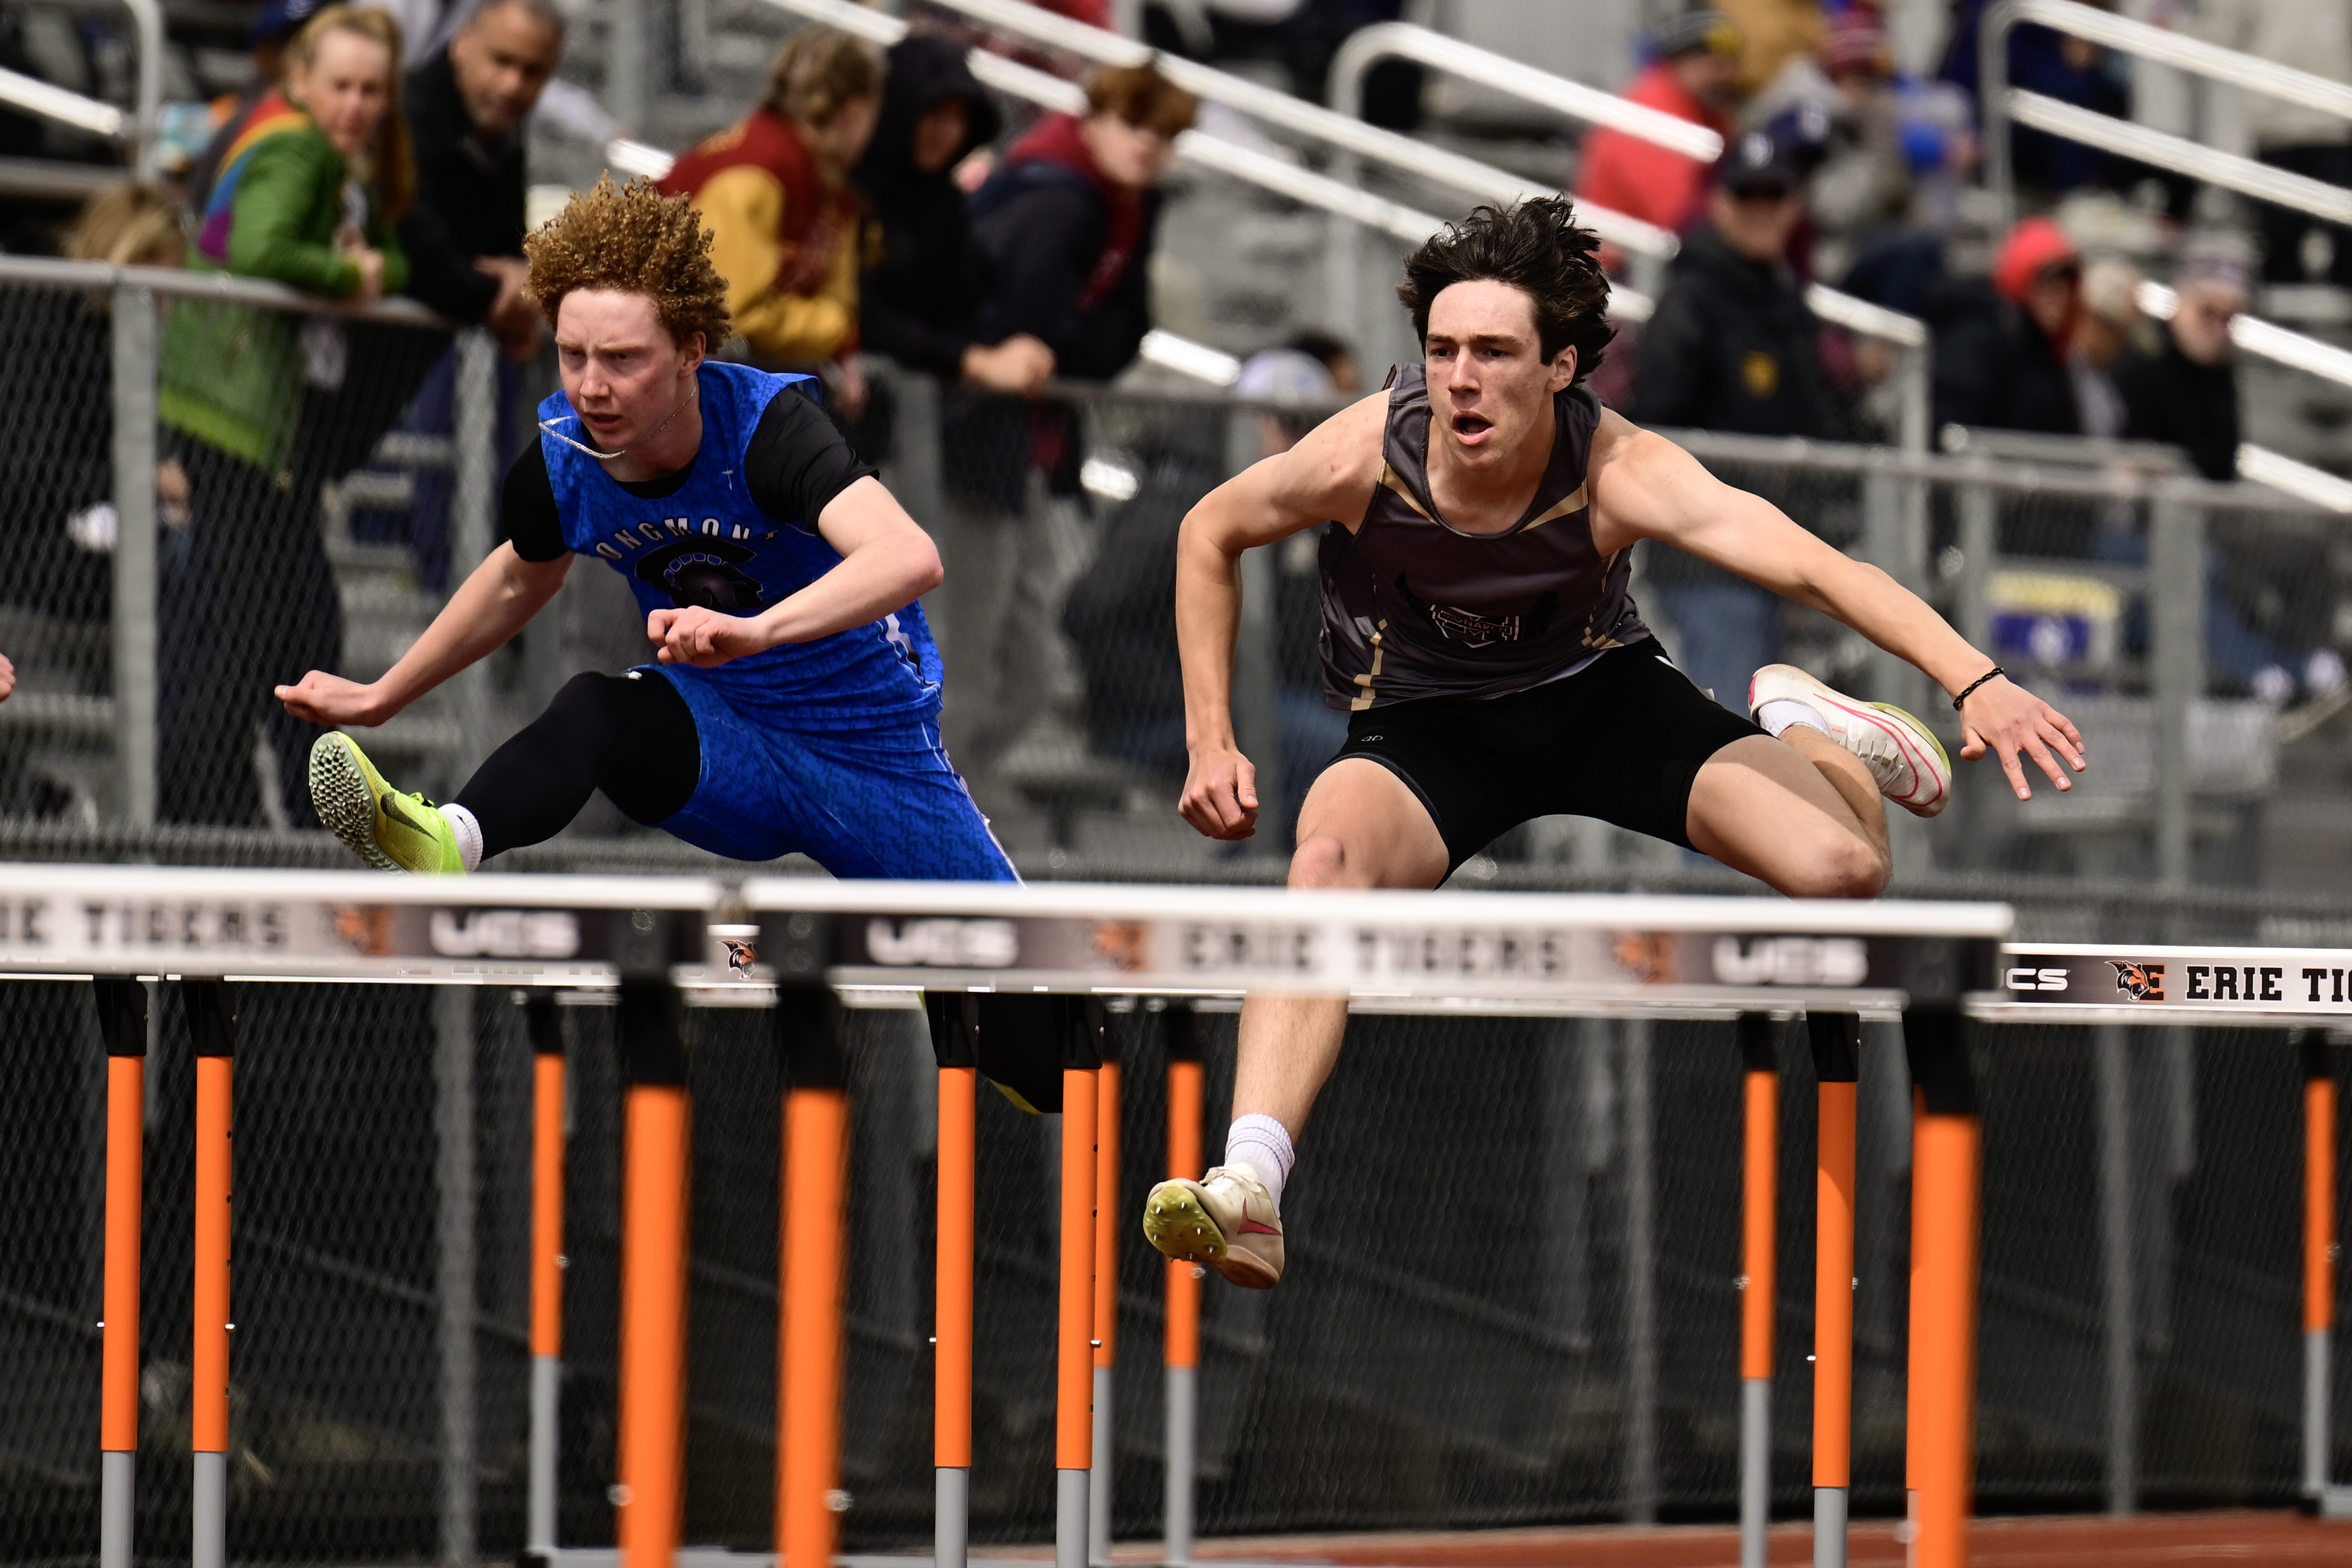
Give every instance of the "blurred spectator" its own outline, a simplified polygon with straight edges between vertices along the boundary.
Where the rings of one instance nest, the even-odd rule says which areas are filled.
[[[1046,115],[1024,135],[971,203],[974,234],[986,263],[988,280],[979,319],[983,340],[1026,331],[1054,350],[1060,374],[1083,379],[1109,379],[1130,364],[1150,325],[1150,267],[1161,205],[1156,186],[1172,161],[1175,138],[1193,123],[1198,100],[1146,65],[1099,69],[1087,83],[1087,113]]]
[[[2127,437],[2179,446],[2204,477],[2221,483],[2234,478],[2240,432],[2239,397],[2230,331],[2231,320],[2247,304],[2252,259],[2233,236],[2215,235],[2190,242],[2175,277],[2176,308],[2157,350],[2127,358],[2116,377],[2128,412]],[[2206,663],[2214,678],[2274,705],[2285,705],[2301,690],[2312,698],[2330,695],[2345,683],[2344,663],[2331,648],[2298,643],[2292,631],[2248,612],[2260,593],[2242,594],[2228,556],[2217,542],[2207,548],[2205,595]]]
[[[2338,82],[2352,82],[2352,0],[2205,0],[2199,12],[2200,31],[2215,43]],[[2333,185],[2352,185],[2352,127],[2343,117],[2263,93],[2242,94],[2248,130],[2261,161]],[[2328,281],[2339,287],[2352,286],[2352,232],[2286,207],[2257,203],[2263,241],[2263,277],[2272,282]]]
[[[1180,781],[1188,761],[1174,610],[1175,550],[1182,517],[1224,475],[1221,420],[1187,413],[1160,423],[1139,453],[1138,493],[1108,516],[1096,553],[1069,594],[1062,622],[1083,668],[1087,733],[1097,750]],[[1266,823],[1286,841],[1306,791],[1346,737],[1346,719],[1323,701],[1319,653],[1318,533],[1294,534],[1280,549],[1276,606],[1276,719],[1280,727],[1282,823]],[[1298,412],[1262,414],[1260,429],[1267,455],[1286,450],[1329,413],[1334,400],[1360,389],[1354,357],[1344,342],[1308,331],[1247,359],[1234,390],[1238,397],[1304,404]]]
[[[2107,257],[2091,261],[2084,269],[2081,309],[2068,357],[2081,434],[2110,440],[2125,437],[2129,414],[2115,377],[2122,361],[2137,349],[2145,322],[2137,300],[2141,277],[2137,268],[2121,258]]]
[[[1825,436],[1832,416],[1819,369],[1819,321],[1805,304],[1801,287],[1783,256],[1802,213],[1799,171],[1783,142],[1760,130],[1739,136],[1721,163],[1718,183],[1709,198],[1709,221],[1691,231],[1668,269],[1666,285],[1643,334],[1633,414],[1638,423],[1775,435]]]
[[[973,231],[987,277],[974,336],[986,342],[1025,333],[1045,343],[1062,377],[1107,381],[1131,363],[1150,324],[1150,269],[1161,204],[1156,186],[1172,159],[1175,138],[1193,121],[1198,100],[1147,65],[1098,69],[1087,82],[1087,115],[1049,114],[1022,137],[972,201]],[[968,778],[982,780],[1067,680],[1066,653],[1038,629],[1059,626],[1064,591],[1076,564],[1081,454],[1075,410],[994,397],[961,398],[950,407],[942,460],[956,525],[942,544],[949,574],[942,592],[944,654],[957,673],[945,716],[950,751]]]
[[[2073,242],[2049,219],[2032,216],[2019,223],[2002,243],[1990,280],[1953,279],[1930,291],[1924,311],[1934,329],[1934,422],[1937,429],[1951,423],[2064,434],[2081,434],[2083,427],[2066,354],[2081,312],[2081,263]]]
[[[1784,256],[1802,214],[1800,168],[1787,141],[1758,130],[1738,137],[1719,164],[1707,224],[1692,231],[1669,268],[1665,288],[1643,335],[1632,418],[1644,425],[1684,426],[1763,435],[1826,436],[1833,415],[1818,359],[1821,329]],[[1772,593],[1675,550],[1652,548],[1646,568],[1677,633],[1680,666],[1722,705],[1743,712],[1749,676],[1758,666],[1777,661],[1783,643],[1780,602]]]
[[[1143,37],[1151,47],[1181,57],[1221,63],[1238,61],[1278,67],[1286,90],[1318,103],[1330,101],[1329,67],[1338,49],[1349,35],[1366,26],[1402,18],[1405,0],[1151,0],[1143,6]],[[1390,58],[1374,61],[1361,82],[1360,113],[1367,121],[1388,129],[1411,130],[1418,125],[1423,69],[1412,61]]]
[[[16,684],[16,674],[14,666],[5,654],[0,654],[0,701],[4,701],[13,693]]]
[[[1730,136],[1740,34],[1721,13],[1698,9],[1662,25],[1653,35],[1654,60],[1625,89],[1632,101]],[[1575,193],[1579,200],[1633,216],[1672,231],[1680,231],[1699,211],[1708,171],[1705,163],[1613,129],[1597,128],[1583,140]]]
[[[727,280],[735,330],[763,365],[822,369],[836,406],[854,418],[865,405],[865,386],[854,357],[858,329],[858,199],[846,180],[875,132],[881,103],[882,59],[872,45],[847,34],[822,27],[794,33],[775,57],[767,98],[746,119],[691,148],[659,183],[664,193],[688,195],[712,235],[712,259]]]
[[[2123,67],[2095,44],[2039,25],[2019,23],[2008,34],[2007,78],[2009,87],[2028,90],[2105,115],[2128,118],[2129,94]],[[2015,180],[2022,187],[2052,193],[2112,182],[2116,172],[2112,156],[2087,145],[2019,125],[2010,131],[2011,166]],[[1979,42],[1985,15],[1993,0],[1960,0],[1939,75],[1979,104],[1981,97]],[[2113,9],[2112,4],[2086,0],[2100,9]]]
[[[2190,247],[2176,277],[2177,307],[2156,352],[2132,355],[2116,371],[2116,381],[2127,413],[2126,437],[2171,444],[2184,450],[2200,474],[2217,482],[2234,478],[2240,426],[2238,386],[2230,335],[2231,321],[2247,305],[2248,265],[2242,255],[2222,242]]]
[[[1820,47],[1828,26],[1822,0],[1719,0],[1720,6],[1740,37],[1733,89],[1743,98],[1756,93],[1777,78],[1790,61],[1813,56]]]
[[[106,292],[24,290],[0,324],[0,407],[11,411],[12,438],[0,450],[0,555],[21,569],[0,576],[0,601],[63,620],[102,623],[111,613],[110,555],[119,533],[112,458],[110,298]],[[90,196],[62,247],[69,259],[122,266],[180,267],[185,255],[178,207],[163,191],[125,180]],[[176,464],[166,462],[157,482],[168,571],[177,559],[168,541],[187,520],[185,478]]]
[[[1845,273],[1866,237],[1906,218],[1912,202],[1913,168],[1906,142],[1907,105],[1895,85],[1887,37],[1874,12],[1859,5],[1842,14],[1815,55],[1793,59],[1742,115],[1748,125],[1765,125],[1788,113],[1819,115],[1820,162],[1806,184],[1805,202],[1816,235],[1811,271],[1825,277]]]
[[[211,109],[216,130],[208,144],[193,162],[186,176],[189,204],[199,213],[206,208],[226,151],[242,138],[258,105],[277,93],[283,80],[287,46],[324,0],[269,0],[251,25],[248,55],[252,78],[240,93],[215,100]]]
[[[524,124],[560,61],[565,20],[551,0],[485,0],[447,42],[406,76],[404,99],[416,166],[416,198],[398,231],[413,267],[408,292],[453,321],[487,326],[511,359],[526,359],[537,350],[541,314],[522,292],[528,267],[521,256],[527,183]]]
[[[484,0],[443,46],[406,74],[404,102],[414,139],[417,180],[416,204],[400,223],[399,235],[412,264],[408,292],[453,322],[484,326],[496,339],[506,359],[499,371],[499,425],[494,440],[501,463],[516,447],[512,405],[520,382],[515,365],[536,355],[541,339],[541,314],[523,291],[528,267],[520,254],[526,224],[526,121],[558,65],[564,37],[564,19],[551,0]],[[417,473],[410,526],[420,580],[432,592],[444,590],[449,569],[448,519],[454,483],[447,470],[429,469]],[[457,369],[455,350],[444,352],[427,373],[405,420],[406,429],[447,437],[454,429]]]
[[[318,523],[318,495],[337,443],[319,421],[351,374],[351,343],[337,320],[194,298],[175,301],[165,328],[159,374],[159,415],[187,473],[201,545],[210,664],[197,680],[198,697],[165,711],[161,810],[167,820],[244,823],[308,820],[303,765],[312,734],[272,699],[272,685],[339,663],[341,613]],[[319,12],[291,41],[284,89],[265,98],[223,160],[189,267],[266,278],[337,299],[367,302],[404,287],[408,270],[394,228],[409,205],[414,179],[405,125],[397,100],[398,30],[387,16],[336,5]],[[253,766],[257,724],[276,763],[278,797],[257,801]],[[396,413],[405,389],[386,400]]]
[[[853,177],[868,202],[870,225],[858,307],[861,345],[912,369],[1019,394],[1033,392],[1055,371],[1054,353],[1034,335],[1018,332],[992,344],[975,338],[980,278],[965,199],[953,172],[966,156],[993,141],[999,127],[998,112],[967,66],[965,48],[947,39],[917,33],[902,39],[889,49],[878,127]]]

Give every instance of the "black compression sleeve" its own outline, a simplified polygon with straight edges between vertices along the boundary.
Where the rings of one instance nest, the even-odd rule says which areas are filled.
[[[566,553],[562,527],[541,442],[535,436],[508,472],[501,492],[501,528],[506,538],[522,560],[542,563],[555,560]]]
[[[787,387],[773,398],[763,413],[746,454],[745,477],[753,501],[772,517],[815,531],[818,517],[828,503],[857,479],[876,474],[876,468],[861,460],[814,400]]]
[[[699,784],[699,737],[690,711],[671,681],[656,674],[633,672],[618,677],[586,672],[569,681],[541,716],[499,747],[476,771],[454,801],[471,811],[481,827],[485,860],[509,849],[542,841],[563,830],[598,789],[632,820],[649,826],[665,821],[687,804]]]

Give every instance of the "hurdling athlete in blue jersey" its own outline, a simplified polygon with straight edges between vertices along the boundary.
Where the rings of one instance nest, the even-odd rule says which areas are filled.
[[[575,556],[598,557],[627,580],[645,614],[655,662],[617,675],[581,674],[539,718],[502,745],[446,805],[393,789],[347,733],[328,733],[312,747],[309,782],[320,820],[373,867],[425,873],[469,873],[491,855],[554,836],[600,789],[625,814],[716,853],[749,861],[803,852],[838,876],[1013,881],[1014,873],[940,743],[940,662],[917,599],[941,580],[936,549],[822,414],[813,377],[772,374],[706,358],[729,331],[726,289],[696,214],[640,181],[618,188],[607,178],[527,240],[530,291],[553,328],[563,389],[540,405],[541,437],[512,466],[502,490],[503,541],[470,576],[408,652],[381,679],[364,685],[317,671],[276,693],[293,715],[326,726],[376,727],[513,637],[558,591]]]

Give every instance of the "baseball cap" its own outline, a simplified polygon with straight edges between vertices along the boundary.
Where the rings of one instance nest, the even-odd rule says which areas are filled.
[[[1728,57],[1738,55],[1742,40],[1735,25],[1720,11],[1705,8],[1690,11],[1664,22],[1652,31],[1651,40],[1656,58],[1669,60],[1703,51]]]
[[[250,44],[256,46],[283,42],[292,37],[320,9],[324,0],[270,0],[253,25],[249,37]]]

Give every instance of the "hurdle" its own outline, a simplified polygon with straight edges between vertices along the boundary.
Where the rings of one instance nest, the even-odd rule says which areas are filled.
[[[1274,889],[883,884],[756,878],[731,891],[702,879],[484,876],[446,880],[327,873],[0,866],[0,974],[184,977],[214,1092],[202,1119],[218,1153],[198,1208],[217,1231],[218,1336],[198,1375],[226,1385],[227,1137],[235,986],[286,980],[355,980],[593,989],[617,996],[626,1087],[620,1469],[614,1511],[626,1568],[664,1568],[677,1557],[682,1448],[687,1100],[682,1009],[692,1005],[771,1005],[787,1068],[777,1546],[795,1568],[830,1552],[839,1466],[841,1209],[847,1139],[838,1040],[826,992],[924,990],[940,998],[1039,991],[1068,999],[1075,1026],[1058,1031],[1065,1096],[1056,1367],[1056,1565],[1079,1568],[1090,1552],[1103,1039],[1108,998],[1228,998],[1258,988],[1347,996],[1363,1008],[1465,1014],[1730,1019],[1754,1012],[1900,1016],[1930,1115],[1972,1116],[1960,1020],[1990,999],[2010,912],[1998,905],[1509,894],[1304,894]],[[1972,1161],[1922,1155],[1916,1202],[1939,1231],[1921,1280],[1938,1298],[1927,1353],[1948,1365],[1948,1385],[1920,1405],[1921,1562],[1964,1562],[1975,1190]],[[1171,1322],[1170,1381],[1197,1360],[1197,1320]],[[970,1461],[968,1360],[961,1455],[940,1442],[939,1458]],[[217,1431],[197,1429],[226,1451],[226,1398]]]
[[[1775,1021],[1769,1013],[1744,1012],[1738,1016],[1735,1033],[1743,1065],[1743,1201],[1741,1293],[1740,1530],[1741,1568],[1768,1568],[1772,1444],[1771,1405],[1775,1324],[1779,1072]]]
[[[1165,1265],[1163,1554],[1169,1568],[1184,1568],[1192,1562],[1198,1462],[1197,1428],[1202,1270],[1187,1261],[1169,1258]],[[1196,1018],[1189,1002],[1171,999],[1161,1013],[1168,1061],[1167,1167],[1170,1177],[1197,1179],[1202,1176],[1204,1105],[1203,1067]]]
[[[1809,1012],[1807,1031],[1817,1080],[1815,1332],[1812,1458],[1814,1568],[1846,1568],[1851,1455],[1854,1272],[1855,1182],[1860,1019],[1854,1013]]]
[[[2281,1027],[2296,1052],[2302,1081],[2304,1176],[2302,1332],[2304,1376],[2301,1406],[2301,1489],[2305,1509],[2326,1518],[2352,1518],[2352,1489],[2328,1479],[2332,1437],[2331,1341],[2334,1324],[2337,1100],[2328,1020],[2339,1030],[2352,1024],[2352,954],[2328,948],[2012,944],[2004,946],[2000,1000],[1976,1010],[1990,1020],[2170,1026],[2200,1023],[2228,1027]]]
[[[535,991],[526,1000],[526,1025],[533,1052],[531,1249],[530,1280],[530,1422],[528,1434],[525,1554],[544,1568],[557,1550],[558,1443],[561,1394],[565,1149],[564,1117],[566,1063],[562,1030],[552,993]]]
[[[1346,995],[1369,1009],[1429,1004],[1479,1013],[1705,1018],[1804,1013],[1817,1034],[1849,1039],[1861,1014],[1905,1019],[1915,1073],[1939,1074],[1938,1106],[1967,1086],[1961,1014],[1990,998],[1997,944],[2011,920],[2005,906],[1501,894],[1299,894],[1284,891],[1081,885],[909,887],[754,878],[740,894],[771,931],[786,912],[821,909],[832,924],[829,977],[841,990],[922,988],[938,1021],[958,997],[1036,993],[1197,998],[1238,997],[1255,987]],[[1087,1271],[1109,1260],[1078,1256],[1080,1230],[1092,1241],[1109,1192],[1097,1143],[1105,1123],[1099,1066],[1088,1067],[1083,1030],[1065,1037],[1056,1446],[1056,1568],[1077,1568],[1101,1547],[1104,1521],[1092,1516],[1095,1424],[1083,1420],[1081,1373],[1104,1351],[1101,1315],[1079,1311]],[[1932,1449],[1921,1562],[1965,1562],[1975,1314],[1959,1300],[1932,1316],[1921,1349],[1954,1370],[1921,1406],[1914,1446]],[[1168,1561],[1191,1557],[1193,1389],[1198,1356],[1198,1282],[1188,1267],[1168,1270]],[[1932,1289],[1955,1293],[1974,1289],[1975,1166],[1948,1160],[1927,1170],[1919,1198],[1935,1208]],[[1171,1060],[1171,1169],[1198,1171],[1198,1062]],[[969,1312],[970,1254],[955,1254],[942,1218],[939,1380],[948,1386],[949,1301]],[[1844,1338],[1830,1363],[1851,1388],[1851,1135],[1843,1162],[1847,1221]],[[944,1398],[937,1449],[942,1478],[969,1454],[969,1364],[962,1370],[963,1448],[950,1448]],[[1742,1230],[1766,1216],[1753,1256],[1770,1270],[1769,1159]],[[1832,1559],[1843,1561],[1843,1450],[1833,1489],[1840,1530]],[[1769,1357],[1769,1287],[1749,1292],[1759,1312]],[[938,1541],[961,1540],[965,1520],[942,1512]],[[950,1188],[942,1131],[942,1216]]]

